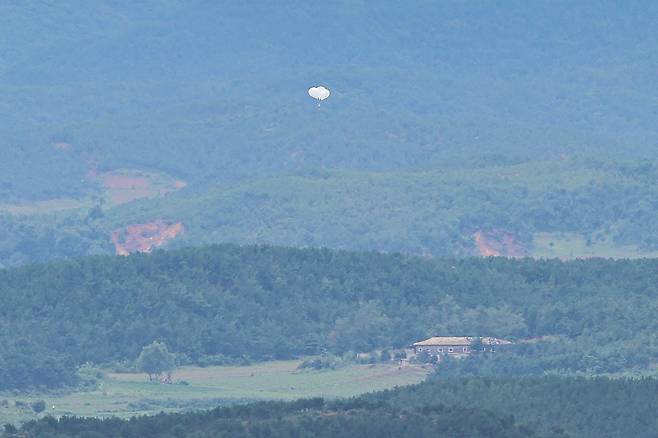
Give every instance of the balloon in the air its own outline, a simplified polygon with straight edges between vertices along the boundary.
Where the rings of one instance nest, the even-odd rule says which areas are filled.
[[[317,100],[319,106],[319,103],[329,97],[330,93],[328,89],[323,86],[319,86],[315,87],[311,87],[308,91],[308,94],[313,98]]]

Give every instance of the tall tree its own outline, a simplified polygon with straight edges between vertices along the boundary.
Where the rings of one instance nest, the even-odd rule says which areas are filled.
[[[143,348],[136,362],[137,369],[148,374],[150,380],[164,373],[170,373],[175,367],[175,355],[169,352],[165,344],[161,342],[155,341],[153,343]]]

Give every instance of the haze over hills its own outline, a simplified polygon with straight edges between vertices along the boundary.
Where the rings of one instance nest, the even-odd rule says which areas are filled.
[[[139,5],[108,2],[44,7],[2,6],[2,33],[8,47],[0,59],[0,83],[2,91],[3,200],[19,197],[38,199],[87,193],[89,184],[81,184],[91,160],[104,169],[127,167],[157,168],[192,182],[227,181],[314,167],[357,170],[411,170],[446,165],[467,167],[487,165],[487,154],[504,155],[509,160],[553,159],[565,154],[656,158],[657,127],[656,31],[652,18],[658,12],[653,2],[510,2],[498,6],[483,2],[418,2],[408,6],[393,2],[262,2],[258,8],[235,2],[144,2]],[[305,93],[307,87],[321,81],[334,91],[324,110],[316,111]],[[54,143],[70,144],[69,150],[52,149]]]
[[[630,211],[621,204],[595,222],[533,225],[534,218],[553,214],[539,211],[546,202],[561,212],[600,204],[600,190],[562,179],[573,173],[592,174],[592,167],[612,169],[624,158],[632,169],[649,166],[639,181],[615,169],[605,173],[606,192],[633,192],[640,199],[652,199],[658,155],[658,102],[656,5],[652,2],[506,2],[501,6],[482,2],[417,2],[408,6],[393,2],[262,2],[257,8],[235,2],[144,2],[137,5],[106,1],[89,4],[0,6],[1,34],[8,47],[0,54],[1,122],[0,210],[11,213],[0,217],[5,234],[0,240],[0,265],[11,265],[50,257],[113,252],[112,233],[134,223],[183,223],[182,243],[235,241],[457,255],[643,255],[657,249],[658,235],[646,225],[630,225],[656,213],[652,201]],[[307,87],[321,82],[333,92],[319,111],[305,93]],[[538,188],[528,169],[550,169],[554,179]],[[141,203],[140,198],[162,195],[187,185],[187,189],[163,203]],[[492,186],[487,175],[527,175]],[[358,209],[367,204],[377,212],[373,224]],[[561,242],[565,235],[584,242],[582,250]],[[102,212],[109,217],[103,224],[88,224]],[[129,208],[111,211],[116,204],[133,200]],[[568,195],[555,194],[552,185],[567,191]],[[108,176],[125,178],[111,186]],[[243,208],[262,206],[257,215]],[[479,244],[474,238],[476,232],[486,233]],[[512,206],[500,196],[519,199]]]
[[[196,436],[332,436],[655,437],[658,357],[658,57],[658,3],[647,0],[428,1],[400,2],[266,0],[255,2],[197,0],[61,2],[30,0],[0,3],[0,426],[1,437]],[[311,98],[317,85],[328,88],[321,106]],[[397,389],[346,399],[335,399],[388,388]]]

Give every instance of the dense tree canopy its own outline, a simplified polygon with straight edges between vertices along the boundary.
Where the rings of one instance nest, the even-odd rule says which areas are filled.
[[[103,215],[98,214],[98,206],[56,214],[24,216],[0,215],[0,265],[10,266],[46,259],[115,252],[110,237],[113,231],[134,223],[148,223],[159,217],[173,223],[182,221],[185,231],[169,244],[175,246],[205,243],[271,244],[290,246],[320,246],[338,249],[392,251],[421,255],[446,256],[465,256],[479,253],[474,236],[479,231],[488,234],[505,233],[510,236],[517,255],[541,255],[551,250],[552,239],[565,248],[555,255],[567,257],[579,256],[577,239],[582,240],[582,249],[611,256],[634,256],[658,253],[658,227],[650,218],[655,214],[653,201],[658,195],[658,166],[653,162],[614,162],[566,160],[508,165],[493,165],[480,169],[439,169],[427,172],[363,173],[318,172],[260,179],[229,186],[190,188],[161,198],[105,209]],[[547,241],[537,241],[541,233],[548,233]]]
[[[71,418],[65,417],[58,420],[50,418],[28,423],[20,431],[30,437],[47,436],[58,438],[77,436],[112,437],[224,437],[228,438],[303,437],[331,438],[336,437],[434,437],[457,438],[466,436],[474,438],[522,438],[531,433],[531,429],[519,427],[510,416],[496,416],[489,412],[470,409],[435,406],[413,411],[397,409],[379,403],[371,404],[357,401],[339,405],[326,404],[321,398],[284,403],[260,403],[251,405],[217,409],[206,413],[175,415],[161,415],[137,418],[128,422],[115,419],[104,420]],[[568,438],[563,433],[542,435],[537,437]],[[12,436],[7,433],[4,438]]]
[[[4,328],[0,340],[5,345],[0,360],[20,365],[2,369],[12,374],[0,381],[5,388],[57,384],[33,368],[46,359],[57,364],[53,373],[75,364],[135,360],[144,346],[155,340],[164,341],[181,363],[222,363],[238,360],[261,360],[293,357],[326,349],[337,353],[403,346],[431,335],[478,335],[508,338],[518,342],[508,352],[464,367],[463,373],[539,374],[546,371],[602,373],[649,368],[658,351],[656,312],[658,308],[658,260],[616,261],[600,259],[570,261],[519,259],[424,259],[398,255],[268,247],[223,245],[118,258],[96,257],[40,264],[0,271],[0,321]],[[22,338],[35,349],[34,360],[20,354]]]
[[[427,437],[472,437],[509,438],[513,437],[560,438],[655,438],[658,383],[656,379],[628,379],[543,377],[515,379],[452,379],[436,381],[367,395],[346,400],[324,401],[320,399],[301,400],[293,402],[272,402],[220,408],[207,412],[171,414],[134,418],[129,421],[114,419],[48,418],[27,423],[20,432],[28,437],[49,436],[62,438],[80,436],[111,437],[215,437],[219,436],[242,437]]]
[[[615,156],[655,157],[656,128],[655,97],[656,30],[652,20],[658,12],[654,2],[642,0],[622,5],[615,1],[539,2],[512,1],[495,5],[482,1],[419,2],[409,5],[390,0],[373,2],[344,0],[331,3],[282,1],[258,5],[177,1],[133,4],[106,0],[87,4],[55,4],[45,10],[35,1],[0,6],[0,36],[10,48],[0,58],[1,109],[5,121],[0,128],[0,201],[75,196],[90,190],[82,181],[94,161],[102,168],[138,167],[155,168],[196,181],[229,181],[315,167],[361,170],[405,170],[477,161],[488,155],[530,160],[576,153]],[[325,111],[316,111],[305,89],[321,80],[334,91]]]
[[[633,379],[581,378],[567,378],[554,376],[545,378],[483,379],[442,379],[406,388],[365,396],[368,401],[383,401],[399,408],[409,409],[440,405],[451,406],[467,406],[472,409],[484,410],[500,415],[513,415],[516,422],[529,427],[539,433],[547,433],[560,429],[565,431],[574,438],[611,438],[640,437],[647,438],[655,436],[657,425],[655,413],[658,409],[658,399],[654,396],[658,390],[658,381],[654,378]]]
[[[231,3],[148,0],[139,5],[105,0],[83,5],[53,4],[49,9],[27,0],[20,5],[0,5],[0,38],[13,48],[0,55],[0,109],[5,121],[0,127],[0,211],[19,211],[34,200],[50,200],[52,205],[33,209],[42,214],[72,203],[80,210],[46,217],[0,217],[0,266],[12,266],[29,261],[112,252],[110,232],[134,222],[161,219],[185,222],[184,244],[237,243],[309,246],[453,256],[474,254],[473,232],[509,232],[531,255],[537,232],[575,233],[589,243],[658,251],[658,230],[654,222],[657,179],[656,51],[655,1],[639,0],[621,5],[614,1],[511,1],[494,5],[481,1],[426,1],[403,6],[394,0],[318,2],[278,1],[254,7]],[[103,184],[105,171],[155,171],[189,183],[184,191],[162,202],[140,202],[118,211],[98,200],[112,198]],[[333,90],[329,103],[318,112],[305,91],[320,80]]]
[[[137,370],[148,374],[150,379],[163,373],[171,372],[175,366],[175,356],[169,352],[165,344],[161,342],[154,341],[154,342],[142,348],[142,350],[135,363]]]

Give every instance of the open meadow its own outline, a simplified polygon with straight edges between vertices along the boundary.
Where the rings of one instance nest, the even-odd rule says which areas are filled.
[[[126,418],[136,415],[141,415],[188,410],[208,409],[217,406],[256,400],[293,400],[298,398],[319,397],[329,398],[348,397],[379,390],[418,383],[423,380],[431,369],[418,366],[407,366],[400,368],[394,364],[351,365],[333,370],[298,370],[299,360],[262,362],[247,366],[181,367],[172,374],[172,385],[149,381],[145,373],[116,373],[105,370],[84,370],[81,377],[94,379],[97,383],[88,390],[79,390],[67,392],[35,393],[20,395],[6,393],[0,394],[0,423],[17,423],[50,415],[57,417],[65,415],[104,417],[116,416]],[[30,405],[40,400],[46,401],[46,411],[36,414]]]
[[[577,233],[536,233],[533,237],[531,256],[537,258],[557,258],[565,260],[580,258],[590,258],[594,257],[611,258],[637,258],[658,257],[658,251],[642,249],[636,245],[618,245],[608,239],[603,238],[589,242],[584,236]]]

